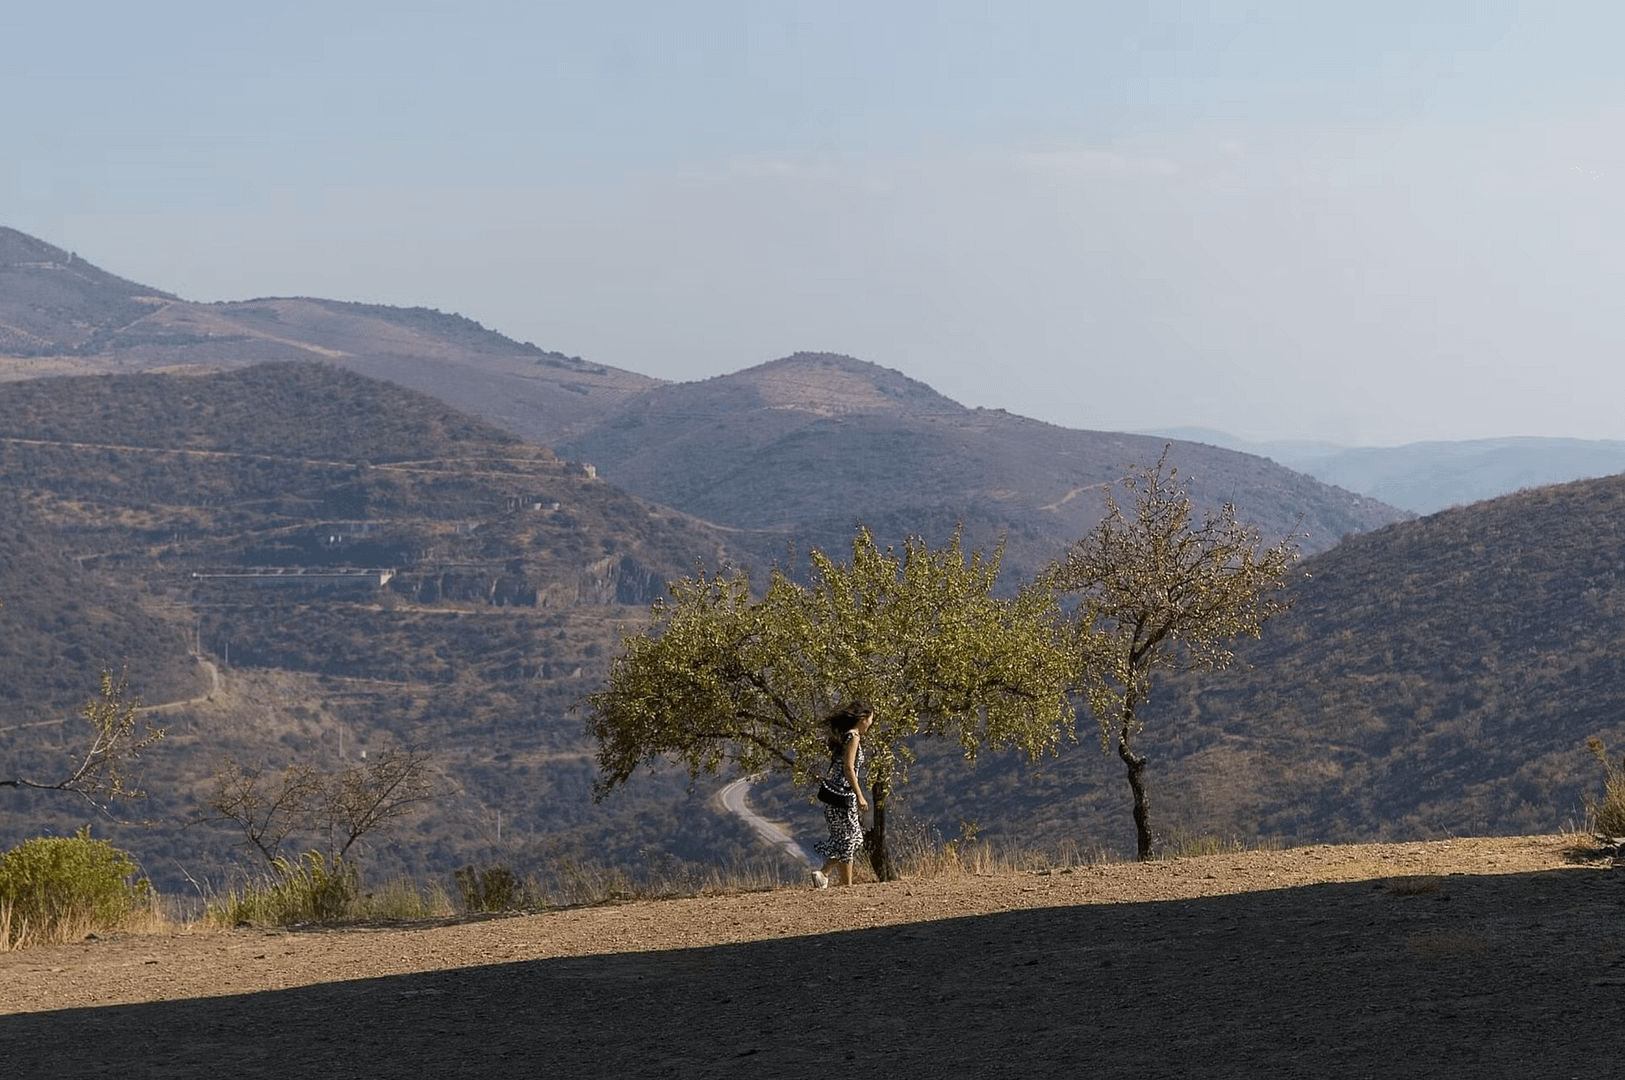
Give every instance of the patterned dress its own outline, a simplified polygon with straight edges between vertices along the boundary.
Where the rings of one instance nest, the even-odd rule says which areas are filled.
[[[863,840],[863,830],[856,799],[852,798],[846,808],[822,803],[829,831],[829,839],[814,843],[814,850],[825,858],[843,862],[852,862]],[[833,753],[825,780],[832,789],[841,793],[852,793],[844,768],[844,745],[843,750]],[[866,760],[861,741],[858,746],[854,770],[860,773]],[[858,731],[848,731],[845,740],[859,739]]]

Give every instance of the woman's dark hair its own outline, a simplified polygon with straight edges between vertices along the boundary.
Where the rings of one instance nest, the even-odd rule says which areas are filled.
[[[864,719],[872,714],[874,710],[871,703],[862,699],[851,701],[829,716],[826,720],[832,732],[826,741],[832,752],[838,752],[842,747],[846,733],[855,729]]]

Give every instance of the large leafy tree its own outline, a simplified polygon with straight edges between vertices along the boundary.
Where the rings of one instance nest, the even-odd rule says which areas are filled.
[[[900,549],[879,547],[868,530],[859,530],[847,564],[813,550],[805,585],[776,569],[759,598],[744,573],[701,573],[669,584],[670,600],[655,604],[651,626],[626,637],[603,690],[588,697],[587,727],[599,745],[597,795],[600,799],[644,766],[675,758],[695,777],[733,764],[748,775],[783,770],[808,783],[827,763],[822,717],[847,699],[864,698],[875,704],[876,722],[866,738],[875,820],[868,849],[879,876],[892,875],[885,842],[886,800],[912,760],[909,743],[917,737],[953,738],[971,759],[983,748],[1020,748],[1036,758],[1072,732],[1073,713],[1066,690],[1073,660],[1057,633],[1058,609],[1052,592],[1031,588],[1009,598],[994,596],[1000,554],[964,553],[958,533],[941,549],[911,537]]]
[[[1138,857],[1151,858],[1154,844],[1146,782],[1147,757],[1136,748],[1145,724],[1141,712],[1158,671],[1220,668],[1232,662],[1234,641],[1240,636],[1258,636],[1264,624],[1291,604],[1285,590],[1297,555],[1294,536],[1266,547],[1255,529],[1238,522],[1234,506],[1227,503],[1197,524],[1191,500],[1165,448],[1155,467],[1145,467],[1121,482],[1130,506],[1126,511],[1108,489],[1105,514],[1100,524],[1051,567],[1046,579],[1058,592],[1079,598],[1075,627],[1083,687],[1100,726],[1103,750],[1115,749],[1124,764],[1132,794]]]

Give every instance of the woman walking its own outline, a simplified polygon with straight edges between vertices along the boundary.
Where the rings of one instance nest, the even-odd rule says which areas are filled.
[[[873,722],[873,708],[867,701],[852,701],[826,719],[830,729],[827,741],[832,758],[821,785],[820,796],[829,830],[829,839],[814,844],[814,849],[827,859],[822,868],[812,871],[815,888],[828,888],[831,870],[838,871],[838,882],[845,887],[853,884],[853,861],[863,838],[860,814],[869,808],[857,776],[865,761],[862,738]]]

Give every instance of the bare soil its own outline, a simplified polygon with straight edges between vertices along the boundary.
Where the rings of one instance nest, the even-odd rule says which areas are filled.
[[[633,902],[482,921],[321,931],[191,929],[0,954],[0,1060],[7,1075],[106,1076],[457,1076],[812,1076],[832,1069],[859,1076],[1020,1076],[1081,1073],[1111,1077],[1611,1076],[1625,1069],[1618,1031],[1625,1012],[1625,875],[1608,860],[1573,854],[1574,837],[1526,837],[1310,848],[1000,875],[953,874],[891,883]]]

